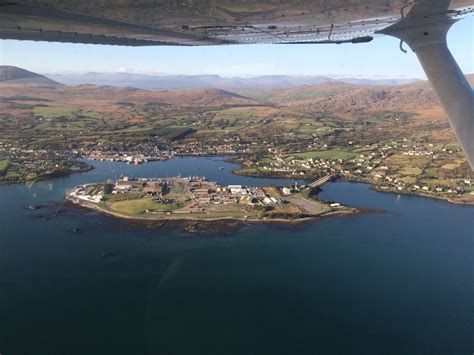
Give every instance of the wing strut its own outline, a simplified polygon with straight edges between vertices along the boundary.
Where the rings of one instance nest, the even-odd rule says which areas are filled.
[[[474,92],[448,48],[446,37],[449,29],[455,21],[445,14],[450,1],[442,1],[446,8],[430,8],[428,2],[419,2],[420,6],[415,5],[401,21],[381,31],[382,33],[396,37],[407,43],[416,54],[445,111],[451,126],[469,162],[470,166],[474,171]]]

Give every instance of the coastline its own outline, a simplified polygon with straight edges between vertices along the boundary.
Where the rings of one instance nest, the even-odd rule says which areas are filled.
[[[90,171],[94,169],[94,166],[83,162],[77,159],[74,161],[80,163],[80,170],[65,169],[56,171],[38,176],[33,179],[29,180],[24,179],[12,181],[1,180],[0,185],[9,185],[24,184],[28,185],[36,183],[34,182],[53,180],[62,177],[67,176],[78,173],[85,173]]]
[[[338,177],[335,181],[342,181],[352,183],[362,183],[371,185],[371,188],[379,192],[390,193],[398,195],[413,196],[438,200],[458,205],[469,206],[474,206],[474,199],[472,201],[466,201],[459,199],[454,199],[451,197],[428,194],[421,192],[416,192],[398,191],[390,188],[386,189],[381,188],[381,186],[370,180],[354,178]],[[38,181],[45,181],[78,173],[82,173],[90,171],[94,169],[93,165],[85,163],[77,158],[76,161],[85,164],[80,170],[59,171],[48,174],[41,175],[32,180],[4,181],[0,181],[0,185],[21,184],[32,184]],[[264,174],[252,173],[248,174],[240,172],[242,165],[240,168],[232,170],[232,174],[238,176],[270,179],[295,178],[294,176],[270,174]],[[198,155],[178,154],[177,157],[202,157],[206,158],[219,157],[223,157],[220,155],[213,154],[209,155]],[[236,160],[236,154],[231,156],[225,156],[225,162],[236,164],[242,164]],[[300,177],[300,180],[308,180],[304,177]]]
[[[368,183],[373,186],[370,188],[378,192],[382,192],[395,194],[400,195],[416,197],[420,197],[430,199],[447,202],[453,204],[457,205],[464,206],[474,207],[474,202],[454,200],[450,198],[432,195],[421,193],[411,193],[399,191],[389,190],[380,189],[380,187],[376,185]],[[353,181],[349,181],[347,182],[351,182]]]
[[[205,222],[228,221],[237,221],[247,223],[272,223],[299,224],[314,221],[323,217],[347,215],[359,215],[364,213],[363,210],[349,207],[349,210],[331,211],[321,213],[317,215],[298,218],[283,218],[279,217],[275,218],[244,218],[227,216],[221,217],[201,217],[193,217],[186,215],[179,215],[175,216],[171,215],[165,215],[161,218],[156,218],[156,216],[135,216],[114,211],[100,206],[96,204],[90,203],[83,201],[76,201],[67,194],[66,195],[66,200],[77,206],[91,210],[93,210],[106,215],[124,220],[139,221],[152,221],[156,222],[163,221],[182,221]]]
[[[382,189],[381,186],[372,181],[363,179],[338,177],[335,181],[340,181],[352,183],[362,183],[370,185],[372,189],[378,192],[397,194],[398,195],[411,196],[434,199],[436,200],[443,201],[457,205],[470,206],[474,206],[474,198],[472,202],[453,199],[452,197],[438,196],[430,194],[419,192],[413,192],[399,191],[392,189]],[[272,178],[276,179],[285,178],[295,178],[287,175],[270,176],[268,175],[251,174],[239,173],[238,169],[233,171],[234,174],[240,176],[271,179]],[[308,180],[303,178],[302,180]]]
[[[370,181],[362,179],[358,180],[359,179],[347,179],[341,178],[341,181],[352,183],[362,183],[367,184],[371,186],[370,188],[378,192],[389,193],[398,195],[419,197],[432,199],[446,202],[457,205],[470,206],[474,206],[474,198],[472,202],[467,202],[455,200],[450,197],[446,197],[433,195],[420,192],[416,193],[403,191],[399,191],[392,189],[383,189],[378,185]]]

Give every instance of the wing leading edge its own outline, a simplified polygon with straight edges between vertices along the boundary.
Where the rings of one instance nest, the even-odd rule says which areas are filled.
[[[413,2],[404,0],[267,0],[132,0],[81,0],[30,0],[12,1],[0,0],[0,38],[11,39],[136,46],[161,45],[207,45],[273,43],[364,43],[379,31],[400,21],[403,12]],[[472,1],[459,0],[444,12],[455,19],[473,11]]]

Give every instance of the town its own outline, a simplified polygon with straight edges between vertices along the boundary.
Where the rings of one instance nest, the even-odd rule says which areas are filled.
[[[463,161],[462,153],[458,147],[454,147],[409,141],[407,138],[385,142],[366,145],[354,145],[351,141],[348,147],[338,148],[314,145],[312,151],[290,152],[285,152],[280,149],[268,149],[268,155],[255,160],[250,159],[244,162],[242,168],[236,172],[242,175],[291,177],[296,178],[311,179],[329,174],[347,181],[361,182],[373,184],[378,190],[409,194],[416,194],[440,198],[459,203],[474,203],[474,184],[473,173],[460,167]]]
[[[25,148],[8,145],[0,145],[0,155],[8,156],[8,160],[0,158],[0,181],[9,182],[27,182],[77,172],[89,170],[88,160],[119,162],[131,164],[141,164],[156,160],[165,160],[180,156],[206,156],[215,155],[226,156],[242,166],[235,172],[240,175],[263,177],[279,177],[310,180],[329,175],[336,179],[373,184],[378,190],[398,193],[423,195],[444,199],[458,203],[474,203],[474,174],[463,167],[464,158],[458,146],[415,141],[407,138],[363,145],[350,142],[340,146],[329,146],[316,138],[305,146],[301,144],[296,147],[282,146],[274,142],[215,142],[197,143],[192,141],[166,145],[139,144],[134,149],[122,150],[113,145],[99,144],[90,149],[83,148],[70,150],[40,149]],[[76,160],[82,158],[87,160]]]
[[[292,221],[302,219],[306,219],[331,213],[354,213],[355,209],[348,208],[336,202],[329,203],[313,199],[311,195],[311,189],[320,186],[312,186],[298,185],[279,187],[274,186],[260,187],[253,187],[237,185],[222,186],[215,182],[209,181],[203,177],[180,177],[149,179],[132,179],[125,176],[116,181],[108,180],[103,183],[95,183],[77,186],[67,192],[66,198],[76,204],[118,217],[130,219],[197,219],[212,220],[223,219],[258,220],[285,220]]]
[[[26,144],[19,142],[0,142],[0,183],[19,183],[36,181],[77,172],[82,172],[91,169],[90,165],[80,159],[91,161],[119,162],[133,165],[144,164],[153,161],[164,161],[179,156],[233,156],[246,154],[251,151],[248,144],[232,143],[203,143],[195,142],[181,143],[172,145],[158,144],[152,142],[137,144],[133,149],[123,146],[119,143],[111,144],[99,143],[89,148],[76,148],[72,149],[62,148],[45,148],[35,149]]]

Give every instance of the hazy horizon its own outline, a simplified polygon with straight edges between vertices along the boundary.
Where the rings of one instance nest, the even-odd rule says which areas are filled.
[[[244,74],[238,75],[223,75],[216,73],[190,74],[182,73],[170,74],[170,73],[138,71],[118,71],[57,71],[41,72],[38,74],[47,75],[76,75],[99,74],[121,74],[140,75],[166,77],[181,76],[189,77],[210,76],[214,76],[227,79],[241,78],[242,79],[249,79],[261,77],[290,77],[299,78],[322,77],[333,79],[348,78],[374,80],[385,80],[389,79],[410,80],[426,80],[423,79],[406,76],[376,75],[378,76],[368,77],[363,75],[351,74],[353,75],[333,74],[330,73],[326,74],[275,74],[248,75]]]

